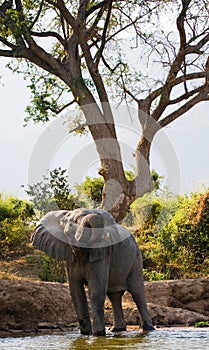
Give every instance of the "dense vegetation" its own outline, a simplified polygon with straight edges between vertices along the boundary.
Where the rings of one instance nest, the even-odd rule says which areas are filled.
[[[145,273],[150,280],[159,279],[191,278],[201,276],[208,276],[209,272],[209,192],[208,190],[203,193],[194,193],[189,196],[180,196],[176,198],[169,198],[166,200],[161,197],[155,197],[149,200],[146,198],[140,199],[134,204],[131,212],[134,217],[134,222],[137,226],[135,233],[138,242],[143,252]]]
[[[26,242],[28,242],[31,230],[31,222],[34,216],[34,212],[33,205],[25,200],[21,200],[17,198],[9,196],[4,196],[0,193],[0,258],[4,258],[8,255],[15,252],[16,255],[24,252],[26,247]]]
[[[133,203],[129,212],[124,221],[124,225],[130,227],[143,253],[145,278],[149,280],[204,277],[209,275],[209,189],[203,192],[193,193],[189,196],[185,195],[174,197],[162,191],[159,194],[159,187],[153,193],[147,194]],[[26,261],[30,264],[30,268],[36,265],[39,278],[46,281],[54,281],[65,282],[65,276],[63,266],[40,252],[32,250],[28,251],[29,239],[33,224],[40,212],[37,208],[36,196],[33,191],[38,187],[30,188],[34,203],[12,197],[0,196],[0,237],[1,259],[11,259],[16,255],[26,255]],[[73,203],[72,210],[75,206],[73,199],[77,199],[78,193],[71,196],[69,188],[65,196],[59,188],[65,189],[67,179],[62,171],[62,181],[53,186],[57,187],[48,199],[48,207],[44,201],[44,209],[51,209],[51,203],[62,203],[61,209],[69,208],[69,203]],[[77,187],[78,192],[84,189],[85,195],[82,200],[82,205],[87,205],[91,202],[98,203],[102,185],[99,179],[86,178],[83,184]],[[46,186],[49,190],[50,181]],[[58,198],[60,193],[62,200]]]

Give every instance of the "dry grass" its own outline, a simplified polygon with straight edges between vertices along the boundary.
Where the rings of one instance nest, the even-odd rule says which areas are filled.
[[[40,268],[40,259],[41,253],[31,249],[25,255],[21,256],[15,256],[15,254],[12,254],[12,256],[9,256],[5,259],[0,259],[0,279],[15,280],[19,279],[40,280],[39,278]]]

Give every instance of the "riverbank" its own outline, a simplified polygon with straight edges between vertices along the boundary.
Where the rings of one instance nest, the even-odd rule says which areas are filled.
[[[6,333],[14,334],[37,332],[62,331],[73,329],[77,327],[77,321],[76,316],[69,293],[67,284],[35,281],[31,281],[24,279],[19,280],[0,280],[0,337]],[[191,280],[179,280],[165,281],[145,282],[145,290],[150,314],[155,326],[192,326],[201,321],[205,322],[209,320],[209,279],[195,279]],[[123,306],[124,314],[127,325],[139,325],[139,316],[134,303],[130,295],[126,292],[123,298]],[[112,324],[112,313],[111,304],[107,298],[105,305],[105,319],[107,327]]]

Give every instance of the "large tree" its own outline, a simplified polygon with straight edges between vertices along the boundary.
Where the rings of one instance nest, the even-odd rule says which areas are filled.
[[[88,128],[94,140],[101,164],[99,172],[104,177],[103,207],[111,212],[118,221],[123,218],[128,207],[135,199],[151,189],[149,162],[151,142],[159,129],[166,126],[188,111],[198,103],[209,99],[208,47],[209,37],[209,9],[207,0],[168,0],[94,1],[82,0],[78,1],[70,0],[9,0],[0,2],[0,55],[18,61],[17,71],[21,71],[21,61],[27,62],[22,69],[26,77],[31,79],[32,105],[28,107],[29,116],[35,121],[48,121],[51,113],[57,115],[74,102],[80,107],[85,117],[85,122],[82,126]],[[116,99],[124,98],[127,103],[134,102],[138,108],[138,118],[141,125],[142,133],[135,150],[136,170],[135,178],[130,181],[126,178],[122,161],[120,147],[117,137],[113,113],[110,102],[110,92],[116,90]],[[136,72],[130,65],[130,54],[126,57],[126,50],[141,53],[141,71],[138,64]],[[154,62],[158,67],[159,75],[151,69]],[[130,37],[136,42],[130,44]]]

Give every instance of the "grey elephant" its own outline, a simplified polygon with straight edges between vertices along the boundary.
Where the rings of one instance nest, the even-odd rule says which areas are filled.
[[[142,320],[143,330],[149,331],[154,329],[147,309],[147,305],[144,290],[144,286],[142,268],[142,256],[134,238],[127,229],[122,226],[117,224],[112,216],[108,212],[98,209],[91,210],[83,208],[79,208],[72,211],[61,210],[49,212],[40,220],[32,234],[31,239],[33,246],[43,251],[49,255],[59,260],[64,260],[68,280],[73,303],[76,311],[81,333],[85,335],[105,335],[104,308],[106,294],[112,303],[114,323],[111,331],[122,331],[126,329],[126,324],[123,315],[121,300],[122,296],[126,290],[130,292],[137,306]],[[90,319],[87,301],[84,286],[88,285],[89,294],[92,314],[92,325]]]

